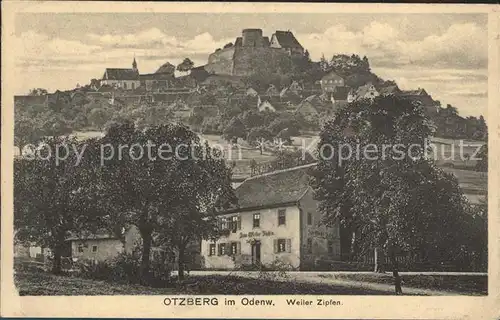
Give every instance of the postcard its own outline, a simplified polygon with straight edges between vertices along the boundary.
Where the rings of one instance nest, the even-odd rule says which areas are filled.
[[[1,316],[58,317],[241,318],[294,318],[497,319],[500,315],[499,269],[498,136],[500,29],[498,6],[268,3],[24,2],[2,3],[2,153]]]

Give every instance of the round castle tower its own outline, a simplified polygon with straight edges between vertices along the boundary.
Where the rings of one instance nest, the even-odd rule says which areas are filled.
[[[244,29],[242,32],[242,46],[245,47],[262,47],[263,45],[263,34],[262,29]]]

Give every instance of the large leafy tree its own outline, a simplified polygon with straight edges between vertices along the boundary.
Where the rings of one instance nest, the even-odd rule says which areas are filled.
[[[212,152],[208,145],[203,145],[197,135],[186,127],[181,125],[171,124],[140,130],[130,123],[124,123],[109,129],[106,136],[99,142],[105,146],[99,183],[96,187],[102,194],[101,202],[108,214],[108,225],[114,230],[118,230],[127,225],[135,225],[138,229],[142,239],[141,273],[143,281],[149,282],[150,257],[152,245],[169,244],[177,249],[179,261],[179,276],[183,277],[183,264],[185,249],[190,242],[209,235],[214,230],[213,211],[226,204],[226,200],[234,200],[230,180],[230,169],[226,167],[223,159]],[[122,149],[121,155],[117,153],[121,146],[131,146],[127,149]]]
[[[45,146],[39,150],[38,156],[28,155],[16,159],[14,165],[14,224],[17,240],[24,242],[32,242],[43,247],[50,249],[53,257],[52,272],[56,274],[61,273],[61,259],[65,251],[67,236],[85,231],[91,232],[99,223],[99,212],[93,205],[90,189],[87,187],[95,177],[92,173],[91,167],[85,161],[79,162],[75,150],[82,150],[82,146],[73,138],[42,138],[41,143]],[[56,159],[56,150],[60,157]]]
[[[246,129],[244,125],[240,119],[236,117],[233,117],[223,132],[223,137],[228,141],[233,141],[234,139],[241,138],[243,139],[246,138]]]
[[[186,261],[186,248],[193,243],[197,243],[203,239],[217,238],[220,234],[217,225],[216,212],[222,209],[226,209],[237,201],[231,186],[231,169],[222,158],[220,150],[212,149],[207,142],[203,145],[196,143],[188,160],[182,160],[177,167],[176,179],[177,189],[175,193],[177,200],[174,205],[161,208],[163,212],[159,220],[158,238],[160,243],[176,249],[178,256],[178,276],[181,281],[184,276],[184,265]]]
[[[30,118],[24,115],[20,115],[16,117],[14,125],[14,139],[15,145],[21,149],[27,144],[34,143],[43,137],[43,130],[38,123],[37,123]]]
[[[169,62],[167,62],[161,66],[156,72],[157,73],[166,73],[173,74],[175,71],[176,67],[172,64]]]
[[[264,148],[264,144],[269,141],[273,140],[273,136],[272,134],[267,128],[263,127],[255,127],[250,130],[246,138],[246,141],[250,144],[258,147],[260,151],[260,154],[263,154]]]
[[[33,96],[39,96],[48,94],[48,91],[46,89],[42,88],[32,88],[34,89],[30,89],[28,95]]]
[[[69,125],[71,122],[68,117],[42,105],[28,105],[20,105],[16,106],[15,111],[14,137],[15,145],[21,148],[29,143],[36,143],[42,138],[47,136],[49,137],[69,134],[73,131]]]
[[[130,120],[135,122],[137,127],[140,129],[157,126],[170,122],[174,119],[174,112],[172,108],[166,104],[162,103],[158,104],[145,103],[138,107],[128,109],[126,115]]]
[[[356,256],[362,256],[375,248],[390,258],[394,277],[396,294],[402,293],[397,255],[404,251],[424,261],[450,261],[462,265],[468,262],[473,254],[478,235],[470,230],[468,223],[470,216],[469,204],[459,188],[457,181],[453,176],[446,174],[423,156],[425,139],[432,135],[431,127],[421,108],[406,100],[391,96],[356,102],[339,111],[335,119],[328,121],[321,132],[318,148],[319,161],[313,184],[325,222],[330,225],[340,220],[342,227],[354,233],[353,250]],[[356,152],[358,145],[361,152],[358,157]],[[349,147],[354,152],[349,158]]]
[[[488,170],[488,145],[487,143],[482,146],[477,155],[477,159],[478,157],[479,159],[476,163],[475,167],[476,171],[485,172],[489,171]]]
[[[286,114],[285,114],[280,117],[281,118],[277,118],[272,122],[270,123],[268,129],[275,135],[276,135],[285,129],[288,129],[290,135],[296,136],[300,135],[300,123],[293,117],[291,117]]]
[[[107,121],[109,120],[110,116],[109,111],[104,108],[95,108],[90,111],[90,112],[88,116],[88,120],[99,130],[102,130]]]
[[[194,66],[193,60],[192,62],[191,59],[187,58],[186,58],[176,67],[177,71],[184,72],[184,73],[190,71]]]

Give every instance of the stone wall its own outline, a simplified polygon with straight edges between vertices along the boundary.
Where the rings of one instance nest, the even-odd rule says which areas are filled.
[[[262,62],[268,64],[280,57],[288,55],[283,50],[266,47],[237,47],[235,52],[234,59],[233,75],[244,76],[250,75],[254,72],[255,66]]]
[[[235,49],[235,47],[231,47],[224,49],[220,50],[209,55],[208,62],[209,63],[205,66],[205,70],[210,73],[233,75],[233,64]]]
[[[210,73],[231,75],[240,76],[246,76],[250,75],[254,72],[255,66],[265,62],[267,64],[272,63],[272,61],[284,56],[288,56],[287,52],[281,49],[266,47],[231,47],[213,53],[209,56],[208,63],[204,68]]]

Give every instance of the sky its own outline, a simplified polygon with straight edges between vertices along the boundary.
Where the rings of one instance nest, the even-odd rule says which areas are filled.
[[[155,72],[162,64],[168,61],[176,65],[188,56],[197,65],[206,65],[209,53],[240,36],[243,28],[261,28],[267,37],[277,30],[290,30],[309,52],[312,59],[317,60],[323,55],[327,58],[340,53],[366,55],[374,73],[386,80],[395,80],[402,89],[412,89],[423,88],[444,106],[449,103],[456,107],[462,116],[486,116],[487,105],[488,49],[486,14],[373,14],[271,13],[154,13],[21,13],[16,16],[15,23],[16,68],[20,79],[16,83],[16,94],[24,94],[34,87],[46,88],[50,91],[74,88],[76,84],[88,84],[91,78],[101,78],[106,67],[123,68],[131,67],[131,63],[135,55],[141,73]]]

